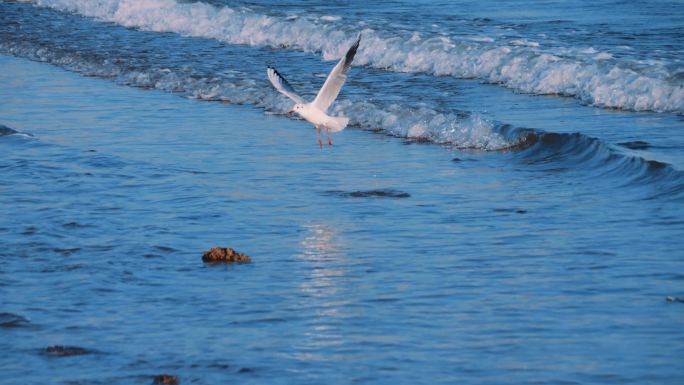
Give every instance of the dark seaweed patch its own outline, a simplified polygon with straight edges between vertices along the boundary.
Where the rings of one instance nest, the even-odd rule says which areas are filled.
[[[335,195],[343,197],[354,198],[380,197],[383,198],[408,198],[412,196],[409,193],[397,190],[389,189],[381,189],[379,190],[355,191],[351,192],[336,190],[325,191],[323,194],[326,195]]]
[[[62,225],[62,227],[66,228],[67,229],[75,229],[88,227],[88,226],[80,224],[80,223],[73,221],[74,222],[69,222]]]
[[[92,354],[93,351],[81,347],[73,346],[53,345],[55,346],[50,346],[45,349],[45,353],[51,356],[72,356]]]
[[[523,209],[511,208],[496,208],[492,211],[496,212],[507,213],[512,213],[523,214],[527,213],[527,211]]]

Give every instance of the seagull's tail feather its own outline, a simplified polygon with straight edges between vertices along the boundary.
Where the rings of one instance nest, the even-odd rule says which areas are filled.
[[[343,130],[347,126],[349,122],[349,118],[345,117],[329,117],[329,118],[325,125],[331,133],[332,132],[338,132]]]

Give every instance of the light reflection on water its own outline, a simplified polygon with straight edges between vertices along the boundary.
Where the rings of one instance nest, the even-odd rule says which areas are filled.
[[[310,271],[308,278],[302,282],[300,288],[307,300],[308,305],[316,308],[316,317],[310,321],[310,330],[305,333],[307,338],[302,347],[306,349],[340,345],[344,344],[343,336],[339,332],[337,325],[344,311],[342,307],[350,302],[339,299],[345,297],[345,269],[338,267],[345,264],[344,244],[338,231],[331,227],[324,224],[306,224],[302,226],[304,237],[300,242],[302,253],[297,256]],[[312,353],[297,358],[324,360],[329,359],[324,355],[317,355]]]

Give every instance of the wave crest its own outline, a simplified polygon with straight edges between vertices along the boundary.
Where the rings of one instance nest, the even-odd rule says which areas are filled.
[[[210,77],[196,75],[191,68],[150,68],[130,67],[118,60],[103,59],[97,55],[87,56],[60,48],[25,41],[5,42],[0,41],[0,51],[38,61],[50,63],[89,76],[108,78],[125,85],[179,93],[195,99],[220,101],[238,104],[251,104],[278,114],[284,114],[292,108],[292,102],[272,89],[264,78],[259,81],[252,79],[246,74],[236,71]],[[343,100],[334,104],[332,114],[350,117],[350,125],[376,131],[380,131],[393,136],[442,144],[448,144],[460,148],[468,148],[484,150],[497,150],[509,147],[512,143],[497,132],[496,124],[477,114],[440,112],[426,105],[408,106],[400,104],[384,105],[365,101],[357,102]]]
[[[664,66],[649,66],[644,68],[629,62],[616,62],[603,54],[591,58],[568,55],[558,56],[540,51],[538,43],[523,39],[514,40],[503,45],[498,45],[487,39],[456,39],[443,35],[423,37],[417,32],[408,33],[365,29],[361,23],[344,26],[329,21],[335,16],[325,15],[321,16],[281,17],[263,14],[244,7],[216,7],[202,2],[184,3],[168,0],[21,0],[41,6],[72,12],[125,26],[160,32],[174,32],[182,35],[215,39],[233,44],[279,48],[289,48],[321,55],[326,60],[338,59],[360,30],[363,30],[364,40],[355,63],[385,70],[479,79],[527,93],[560,95],[574,97],[585,103],[601,107],[645,111],[684,113],[684,87],[670,71]]]

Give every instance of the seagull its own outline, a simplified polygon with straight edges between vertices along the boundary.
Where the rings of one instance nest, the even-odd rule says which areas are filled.
[[[328,109],[338,95],[346,79],[346,75],[351,66],[353,60],[359,46],[361,35],[349,49],[346,54],[331,71],[322,87],[319,91],[315,99],[310,103],[306,103],[303,98],[298,95],[284,77],[274,68],[269,66],[267,70],[268,77],[275,89],[295,102],[295,104],[287,114],[297,113],[316,127],[318,134],[318,141],[320,148],[324,147],[321,140],[321,129],[325,127],[328,145],[332,145],[329,133],[342,131],[347,125],[350,120],[346,117],[332,117],[327,114]]]

